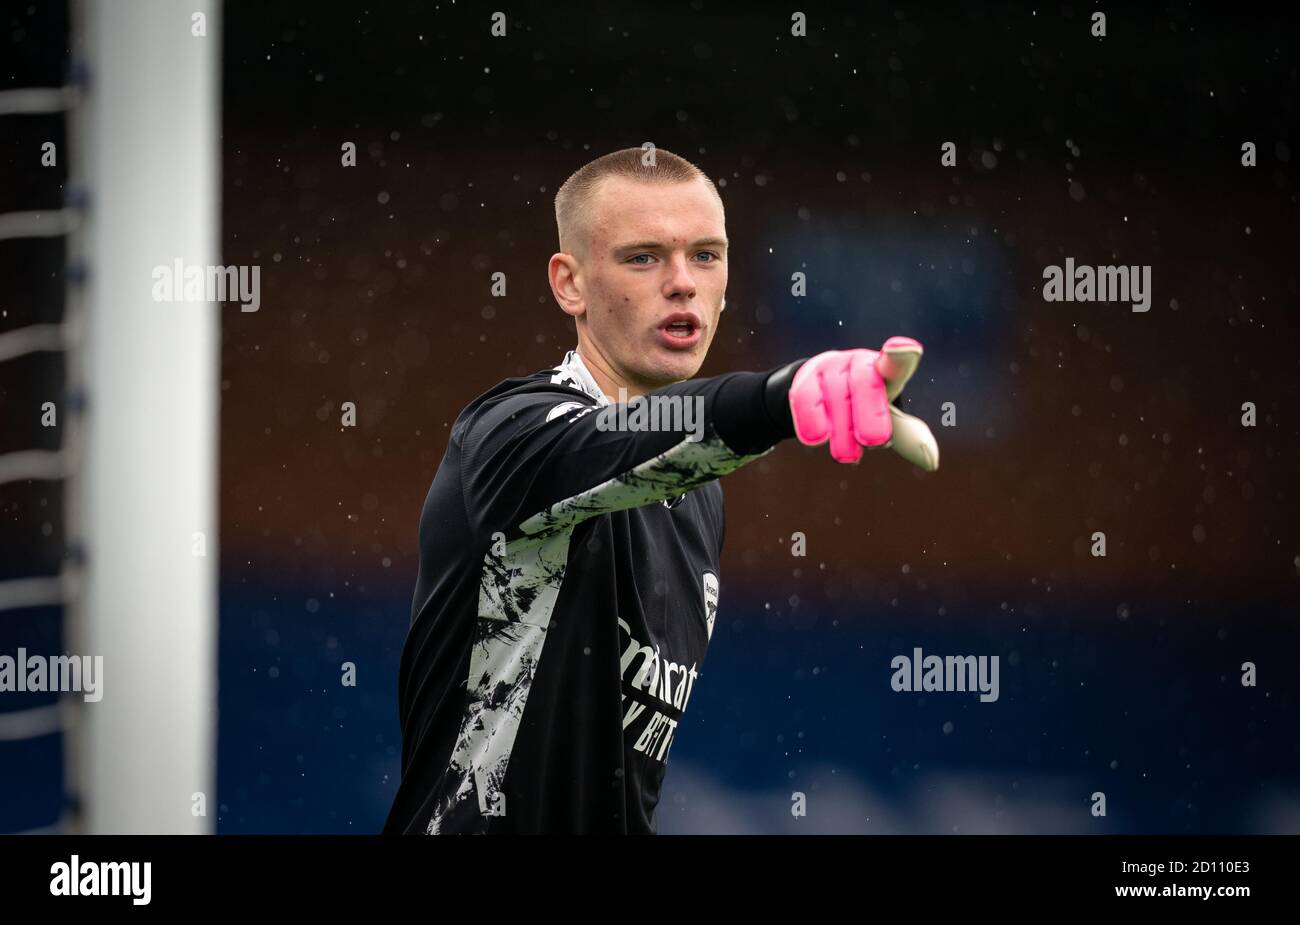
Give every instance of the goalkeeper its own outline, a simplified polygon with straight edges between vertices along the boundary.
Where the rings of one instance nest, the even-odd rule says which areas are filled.
[[[387,833],[651,833],[670,748],[700,675],[718,604],[725,511],[718,478],[756,459],[790,436],[808,445],[826,444],[837,463],[857,463],[865,447],[888,446],[926,471],[938,468],[938,451],[927,425],[892,405],[921,358],[921,344],[904,337],[889,338],[880,350],[829,351],[770,370],[694,379],[719,328],[728,276],[724,211],[717,189],[696,166],[664,150],[627,149],[598,158],[570,176],[555,198],[560,251],[549,259],[549,281],[559,306],[576,320],[577,345],[557,367],[499,383],[476,399],[457,418],[419,520],[420,557],[411,624],[399,667],[399,710],[403,737],[402,778],[385,826]],[[698,432],[632,427],[638,416],[609,416],[612,403],[644,404],[688,400],[701,410]]]

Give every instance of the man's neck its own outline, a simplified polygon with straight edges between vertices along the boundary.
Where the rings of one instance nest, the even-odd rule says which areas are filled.
[[[598,351],[589,348],[580,342],[576,350],[584,365],[602,392],[611,403],[620,401],[619,389],[625,389],[623,394],[628,401],[651,390],[627,382],[613,372]]]

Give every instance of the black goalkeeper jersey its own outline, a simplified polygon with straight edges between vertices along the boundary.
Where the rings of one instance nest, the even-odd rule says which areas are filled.
[[[690,402],[703,416],[690,430],[610,427],[612,412],[636,407],[611,408],[575,350],[557,367],[500,383],[471,403],[459,416],[425,502],[419,525],[420,560],[411,623],[399,666],[399,703],[403,742],[400,785],[385,826],[385,833],[655,833],[655,810],[674,738],[698,683],[718,605],[725,508],[718,478],[757,458],[794,432],[763,400],[768,373],[742,372],[675,383],[649,397]]]

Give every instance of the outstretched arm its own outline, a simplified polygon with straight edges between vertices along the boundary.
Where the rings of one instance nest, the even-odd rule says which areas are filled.
[[[649,405],[670,400],[689,402],[698,419],[690,431],[610,426],[626,419],[617,406],[600,407],[590,396],[562,390],[509,396],[478,411],[462,437],[465,506],[480,528],[535,535],[571,525],[593,516],[668,499],[728,473],[769,452],[780,440],[795,436],[808,446],[830,441],[832,455],[840,462],[856,462],[863,446],[891,445],[903,456],[929,470],[937,467],[937,448],[927,426],[890,405],[920,360],[920,344],[905,338],[892,338],[882,350],[830,351],[765,372],[741,372],[675,383],[641,398]]]

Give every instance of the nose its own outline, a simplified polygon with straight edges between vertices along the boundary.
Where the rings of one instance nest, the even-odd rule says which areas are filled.
[[[669,298],[683,297],[687,299],[693,299],[696,294],[696,286],[686,258],[684,254],[680,255],[674,254],[670,262],[671,272],[666,283],[665,295]]]

